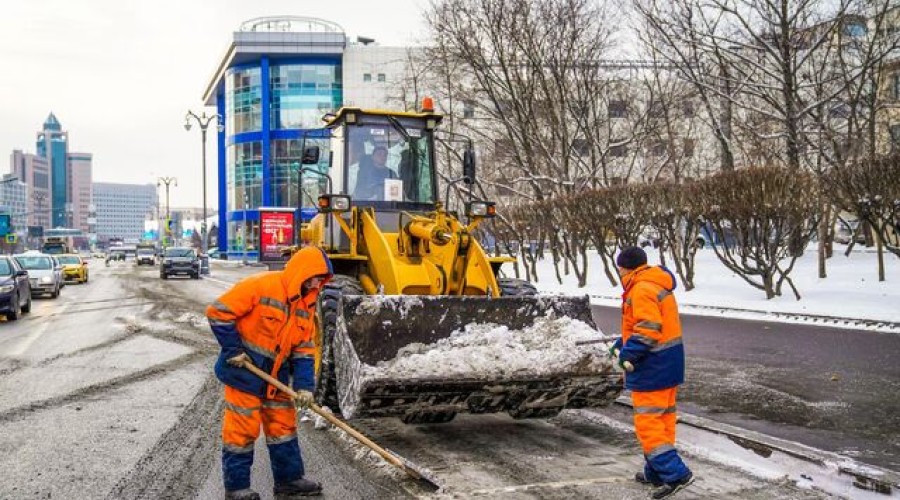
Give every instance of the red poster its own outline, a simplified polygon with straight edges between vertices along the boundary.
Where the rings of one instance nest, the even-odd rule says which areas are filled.
[[[260,262],[282,262],[288,259],[282,254],[282,250],[294,243],[294,213],[291,211],[267,211],[264,209],[260,209],[260,233],[261,247]]]

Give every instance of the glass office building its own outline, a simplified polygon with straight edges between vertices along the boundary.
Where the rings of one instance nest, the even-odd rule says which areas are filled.
[[[339,26],[323,20],[291,17],[255,19],[242,24],[208,88],[204,98],[207,105],[214,105],[223,119],[224,131],[218,134],[219,212],[219,250],[229,253],[229,258],[258,258],[259,207],[298,207],[301,203],[312,208],[315,204],[310,200],[301,200],[297,177],[304,146],[317,145],[321,149],[319,169],[327,169],[329,158],[328,132],[322,129],[322,115],[340,108],[343,102],[342,78],[342,57],[347,39]]]

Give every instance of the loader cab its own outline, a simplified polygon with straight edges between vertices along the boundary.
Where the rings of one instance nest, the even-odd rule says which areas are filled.
[[[350,195],[353,205],[372,207],[377,211],[434,211],[438,195],[434,149],[434,129],[442,117],[431,112],[419,113],[405,113],[361,110],[357,108],[342,108],[328,123],[328,128],[332,129],[332,147],[333,155],[331,172],[335,193]]]

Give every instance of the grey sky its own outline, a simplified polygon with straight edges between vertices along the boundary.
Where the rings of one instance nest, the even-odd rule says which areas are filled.
[[[341,24],[348,35],[373,37],[380,45],[401,46],[421,41],[423,2],[412,0],[343,0],[321,1],[277,0],[0,0],[0,62],[4,71],[0,83],[0,171],[9,172],[9,155],[14,148],[33,153],[35,135],[51,110],[70,134],[70,151],[94,153],[94,182],[155,183],[156,176],[177,176],[179,185],[171,191],[171,206],[201,206],[201,135],[196,127],[187,133],[182,127],[187,109],[202,111],[200,96],[240,22],[257,16],[298,15],[323,18]],[[208,148],[208,205],[215,208],[216,180],[214,137],[210,137]]]

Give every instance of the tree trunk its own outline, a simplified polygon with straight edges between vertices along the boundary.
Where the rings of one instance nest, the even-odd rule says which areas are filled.
[[[884,255],[884,251],[883,242],[879,231],[873,231],[876,242],[877,251],[878,271],[878,278],[879,282],[883,282],[886,280],[885,276]]]
[[[818,277],[821,279],[827,278],[826,260],[828,256],[826,247],[827,237],[827,226],[829,218],[827,214],[827,205],[820,205],[822,211],[818,227]]]

